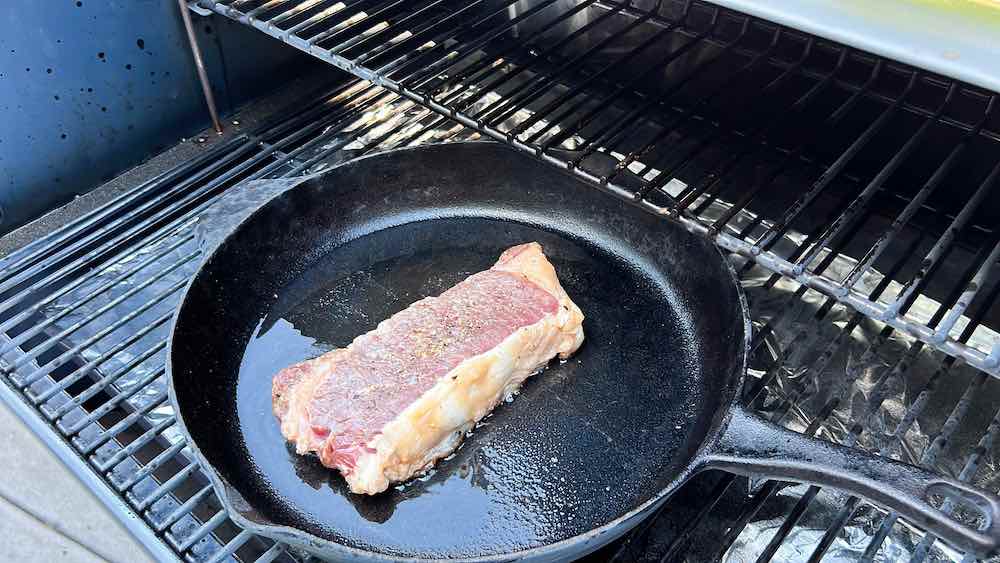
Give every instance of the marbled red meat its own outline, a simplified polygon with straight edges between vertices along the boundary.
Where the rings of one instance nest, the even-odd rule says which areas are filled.
[[[510,248],[492,269],[474,274],[437,297],[424,298],[382,322],[376,329],[355,339],[349,346],[286,368],[277,374],[273,383],[274,409],[286,438],[296,443],[299,453],[315,452],[323,464],[340,470],[358,492],[375,492],[386,483],[399,480],[397,473],[409,475],[434,461],[400,454],[398,441],[408,434],[436,431],[440,429],[423,430],[422,425],[446,426],[449,433],[481,418],[479,405],[452,407],[417,405],[433,388],[445,399],[452,393],[469,393],[465,388],[448,389],[441,379],[450,377],[457,387],[463,363],[488,354],[521,330],[535,326],[542,337],[557,336],[541,358],[531,358],[532,364],[546,361],[558,353],[569,354],[582,341],[581,314],[563,292],[538,244]],[[392,440],[378,439],[408,409],[427,420],[408,420],[400,438],[394,427]],[[377,458],[374,483],[359,482],[371,478],[354,476],[360,458]],[[520,374],[527,368],[514,369],[513,363],[508,371],[520,377],[515,386],[529,374]],[[427,407],[442,411],[428,416]],[[405,466],[401,472],[387,466]],[[499,397],[486,397],[493,405]],[[442,447],[439,439],[433,446]]]

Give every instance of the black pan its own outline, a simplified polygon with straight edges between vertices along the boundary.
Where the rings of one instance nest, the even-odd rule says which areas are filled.
[[[670,222],[635,209],[527,156],[493,143],[465,143],[394,151],[356,160],[303,183],[264,204],[220,244],[193,278],[174,322],[169,359],[170,393],[189,444],[210,475],[231,516],[245,528],[335,559],[386,559],[565,560],[579,557],[615,539],[644,518],[693,474],[712,468],[839,487],[894,510],[959,547],[983,554],[996,552],[1000,530],[998,499],[955,480],[777,428],[734,405],[745,371],[750,326],[743,295],[729,263],[713,245]],[[514,402],[500,405],[449,458],[424,477],[374,497],[349,495],[342,478],[313,459],[296,455],[284,443],[270,405],[271,378],[280,368],[345,344],[419,298],[441,292],[469,274],[489,267],[504,248],[527,241],[541,242],[567,290],[586,315],[586,342],[575,357],[528,381]],[[954,497],[980,511],[985,521],[980,531],[955,522],[927,502],[929,494]]]

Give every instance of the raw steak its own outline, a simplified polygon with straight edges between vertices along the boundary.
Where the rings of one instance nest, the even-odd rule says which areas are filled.
[[[349,346],[285,368],[273,380],[273,407],[283,434],[301,454],[316,453],[323,464],[341,472],[354,493],[375,494],[428,468],[458,446],[465,432],[494,408],[501,399],[514,393],[525,379],[557,355],[566,358],[583,343],[582,313],[561,287],[554,269],[536,242],[507,249],[491,269],[474,274],[437,297],[424,298],[379,324],[376,329],[355,339]]]

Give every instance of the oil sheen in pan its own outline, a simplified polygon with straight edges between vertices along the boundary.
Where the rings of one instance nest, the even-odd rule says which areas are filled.
[[[650,370],[642,357],[620,358],[606,352],[686,345],[670,318],[652,317],[651,293],[664,290],[620,263],[598,257],[599,250],[585,247],[565,236],[514,223],[480,219],[451,219],[408,224],[369,235],[332,251],[278,294],[276,305],[250,338],[241,366],[237,398],[240,424],[253,468],[255,493],[279,500],[282,521],[291,521],[315,534],[358,547],[392,545],[396,554],[440,549],[440,557],[476,554],[476,538],[490,535],[490,528],[502,520],[507,552],[532,547],[555,535],[569,537],[590,530],[595,522],[575,518],[580,503],[600,504],[610,521],[626,507],[579,497],[576,485],[586,480],[589,490],[632,487],[621,499],[642,498],[648,487],[658,487],[654,474],[623,479],[635,450],[636,430],[615,427],[616,410],[630,408],[624,398],[637,391],[653,395],[678,391],[650,377],[648,389],[615,389],[614,381],[622,369]],[[490,267],[505,248],[528,240],[541,242],[567,291],[585,313],[586,343],[576,355],[564,363],[553,362],[540,376],[530,378],[515,401],[501,405],[467,438],[457,453],[442,461],[428,474],[374,497],[351,495],[337,472],[323,467],[315,458],[296,455],[285,443],[271,410],[270,381],[280,368],[341,346],[422,297],[439,294],[472,273]],[[590,394],[590,378],[603,378]],[[677,342],[662,342],[663,335],[676,335]],[[578,459],[579,451],[590,452],[593,459]],[[546,434],[532,430],[548,426]],[[678,412],[677,425],[685,418]]]

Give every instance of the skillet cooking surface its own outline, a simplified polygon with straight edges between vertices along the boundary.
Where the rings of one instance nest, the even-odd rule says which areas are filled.
[[[737,292],[716,249],[672,225],[631,209],[573,179],[495,144],[471,144],[401,152],[364,159],[296,188],[266,205],[221,246],[192,283],[177,321],[171,355],[174,392],[187,431],[214,470],[243,498],[234,500],[236,510],[253,523],[286,525],[350,547],[384,554],[430,558],[496,555],[546,545],[591,531],[636,509],[678,481],[705,436],[708,415],[730,396],[739,379],[729,373],[740,353],[743,337]],[[313,458],[298,456],[285,443],[271,410],[270,380],[280,368],[341,346],[422,297],[439,294],[468,275],[489,267],[506,247],[529,241],[540,241],[566,289],[585,314],[586,342],[575,356],[530,379],[513,402],[502,404],[474,430],[459,450],[424,477],[375,497],[350,495],[342,478]],[[456,170],[462,151],[481,168]]]

